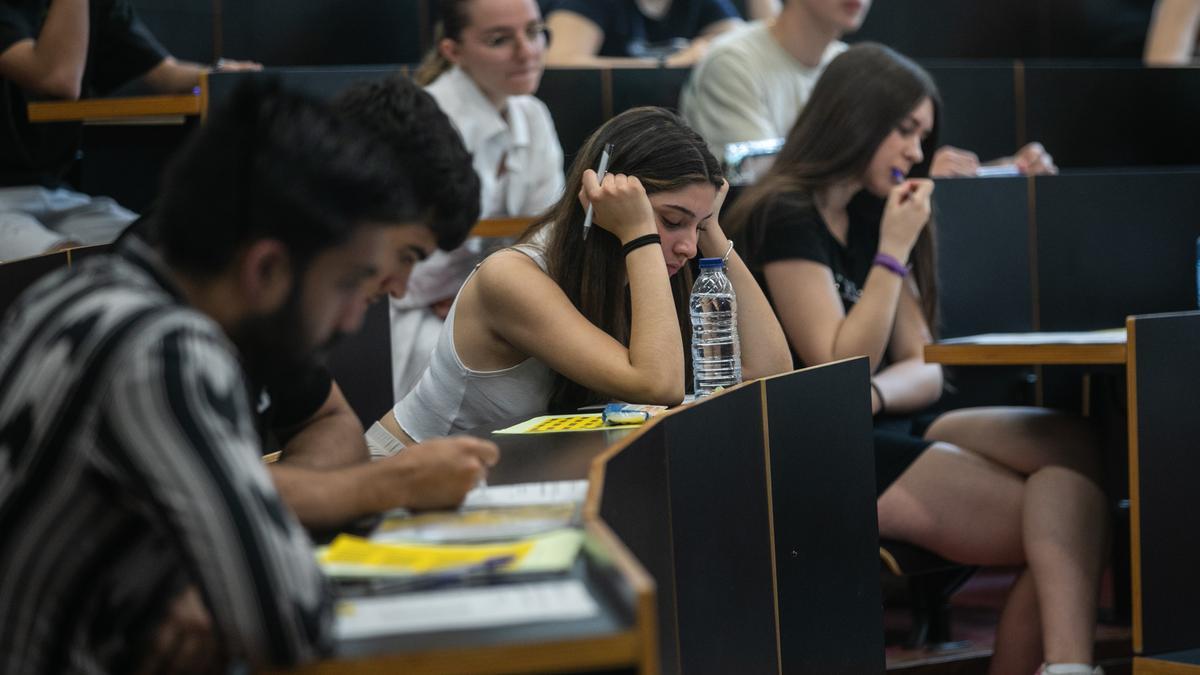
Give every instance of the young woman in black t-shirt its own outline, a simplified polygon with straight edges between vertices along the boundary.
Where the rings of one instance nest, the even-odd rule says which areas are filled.
[[[916,415],[938,401],[944,384],[941,368],[922,359],[936,319],[936,288],[927,157],[936,145],[939,97],[931,77],[911,61],[880,45],[859,45],[835,59],[824,73],[769,173],[736,202],[727,221],[747,239],[748,258],[757,269],[798,360],[810,365],[863,354],[870,358],[873,413],[890,417]],[[1044,662],[1048,673],[1092,673],[1092,637],[1105,540],[1105,499],[1095,480],[1098,463],[1093,435],[1081,421],[1047,410],[1020,408],[978,408],[950,412],[935,419],[921,438],[910,429],[876,430],[879,529],[882,536],[913,542],[954,560],[981,565],[1026,565],[1010,593],[999,625],[992,673],[1032,673]]]

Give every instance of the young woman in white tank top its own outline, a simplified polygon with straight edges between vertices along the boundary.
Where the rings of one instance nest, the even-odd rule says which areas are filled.
[[[460,291],[430,365],[415,389],[368,432],[374,452],[383,453],[432,435],[457,431],[514,416],[536,414],[610,400],[673,405],[684,399],[688,329],[687,299],[691,278],[686,262],[697,255],[723,256],[731,245],[717,219],[728,187],[703,139],[673,113],[659,108],[637,108],[618,115],[596,131],[581,149],[568,178],[565,196],[526,234],[518,248],[499,251],[483,262]],[[737,294],[744,377],[748,379],[790,370],[791,359],[784,335],[765,297],[736,251],[729,251],[726,270]],[[606,177],[599,183],[594,170],[604,146],[613,144]],[[594,209],[593,227],[585,240],[582,227],[588,202]],[[517,385],[516,392],[487,391],[497,385]]]

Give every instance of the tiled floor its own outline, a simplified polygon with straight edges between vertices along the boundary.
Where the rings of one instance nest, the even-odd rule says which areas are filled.
[[[901,583],[892,588],[892,581],[886,584],[884,597],[892,599],[885,613],[885,629],[889,646],[886,653],[888,671],[910,675],[985,675],[993,646],[995,625],[1008,588],[1014,577],[1013,573],[1001,570],[980,570],[952,597],[952,644],[950,649],[906,649],[900,646],[909,625],[909,616],[906,610],[890,608],[905,595]],[[1108,675],[1125,675],[1130,673],[1130,630],[1128,626],[1102,624],[1097,627],[1097,654]],[[1102,605],[1109,604],[1102,598]]]

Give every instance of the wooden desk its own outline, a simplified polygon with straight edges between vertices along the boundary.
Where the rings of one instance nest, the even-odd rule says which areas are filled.
[[[581,580],[601,609],[600,615],[581,620],[534,623],[499,627],[389,636],[338,642],[330,658],[293,672],[313,674],[402,672],[407,673],[475,673],[560,672],[599,670],[653,674],[659,673],[655,610],[655,582],[599,516],[584,516],[585,545],[583,553],[569,577]],[[586,479],[593,459],[615,443],[637,432],[635,427],[589,432],[531,435],[497,435],[490,432],[521,420],[513,420],[472,431],[473,435],[492,439],[501,447],[501,462],[489,472],[489,484],[497,485],[539,481]],[[588,500],[599,499],[599,493],[593,491]]]
[[[1005,341],[1002,336],[974,336],[927,345],[924,352],[926,361],[946,365],[987,366],[1008,365],[1124,365],[1126,361],[1126,340],[1122,334],[1119,341],[1109,333],[1098,333],[1095,341],[1064,340],[1060,337],[1066,334],[1047,333],[1042,340],[1036,340],[1037,333],[1012,334],[1011,340]]]
[[[46,101],[29,103],[27,109],[28,119],[32,122],[73,122],[123,124],[156,123],[183,123],[185,117],[199,116],[201,111],[201,96],[196,94],[85,99],[76,101]]]
[[[1131,316],[1126,320],[1126,340],[1119,344],[1110,338],[1101,344],[1026,343],[1022,344],[984,343],[968,338],[949,344],[930,345],[926,350],[927,361],[963,365],[994,365],[1004,363],[1032,365],[1107,364],[1123,366],[1126,392],[1125,417],[1129,479],[1131,591],[1133,628],[1134,672],[1140,675],[1200,674],[1200,650],[1189,650],[1200,642],[1200,624],[1194,608],[1200,603],[1200,584],[1195,575],[1200,566],[1200,503],[1195,485],[1200,481],[1200,456],[1195,451],[1195,439],[1200,438],[1200,418],[1195,411],[1195,382],[1200,375],[1200,312],[1183,313]]]

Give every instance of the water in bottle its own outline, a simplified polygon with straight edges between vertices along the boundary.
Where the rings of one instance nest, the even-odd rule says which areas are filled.
[[[690,310],[692,329],[692,361],[694,380],[694,392],[697,398],[707,395],[719,388],[733,386],[741,381],[740,343],[737,332],[736,299],[732,285],[725,274],[724,261],[720,258],[703,258],[700,262],[701,273],[695,282],[690,297]]]

